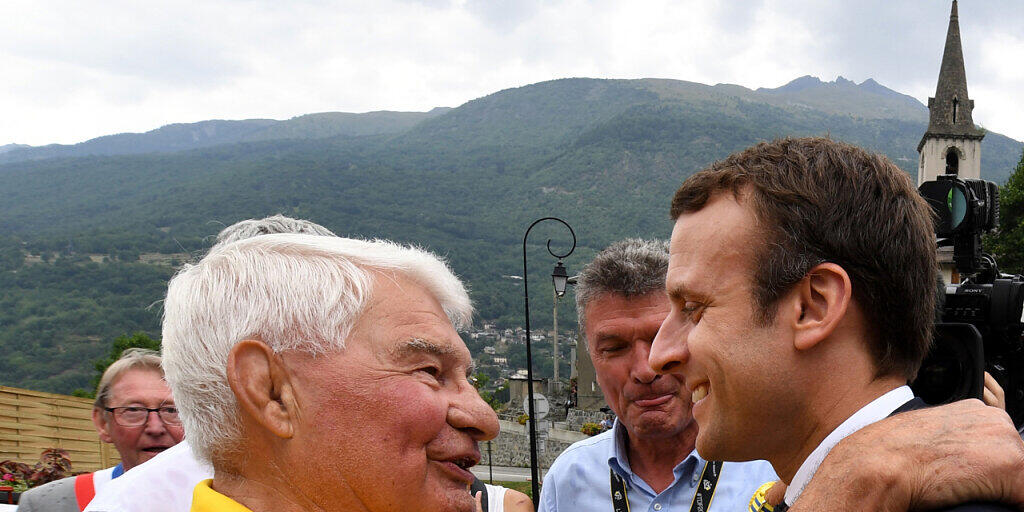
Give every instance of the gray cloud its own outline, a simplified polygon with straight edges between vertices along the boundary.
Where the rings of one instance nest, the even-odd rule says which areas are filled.
[[[169,123],[216,118],[284,117],[327,110],[428,109],[438,105],[453,106],[498,90],[566,76],[630,78],[661,77],[710,83],[729,82],[752,87],[774,87],[807,73],[829,81],[839,74],[859,82],[869,77],[924,101],[934,90],[949,12],[949,1],[732,0],[720,2],[665,0],[630,2],[619,0],[418,0],[334,1],[208,0],[201,3],[119,1],[85,4],[71,0],[40,0],[36,2],[0,2],[0,61],[5,62],[5,85],[0,104],[7,121],[0,125],[0,143],[73,142],[108,133],[147,130]],[[960,13],[969,84],[977,103],[975,119],[990,128],[1024,140],[1024,72],[1017,63],[1024,59],[1024,3],[1019,0],[961,0]]]
[[[6,47],[8,52],[53,68],[87,68],[94,72],[105,73],[116,79],[133,78],[148,82],[155,87],[191,87],[200,88],[220,85],[245,71],[245,65],[229,52],[230,48],[218,33],[205,30],[210,24],[200,20],[176,17],[176,12],[157,23],[153,23],[160,13],[151,8],[136,7],[126,11],[84,11],[80,13],[67,12],[52,19],[41,17],[29,20],[30,26]]]
[[[541,0],[514,0],[504,1],[482,0],[467,0],[466,9],[489,25],[501,31],[513,30],[524,21],[531,18],[546,3]]]
[[[813,55],[820,59],[831,59],[848,69],[850,74],[862,77],[873,76],[881,81],[896,85],[913,83],[925,77],[933,82],[937,77],[949,16],[949,4],[944,2],[895,2],[874,0],[848,3],[837,9],[833,2],[808,2],[803,5],[805,15],[804,22],[814,28],[820,42]],[[966,2],[959,7],[961,28],[968,67],[978,61],[972,59],[987,33],[1000,28],[994,25],[996,19],[1003,19],[999,26],[1020,26],[1024,21],[1024,10],[1018,0],[987,0],[983,2]]]

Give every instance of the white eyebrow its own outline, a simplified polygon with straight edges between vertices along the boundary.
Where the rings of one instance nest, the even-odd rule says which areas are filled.
[[[419,338],[414,338],[400,344],[391,351],[399,356],[404,356],[424,353],[440,357],[445,356],[454,356],[458,352],[452,347],[443,345],[427,340]]]

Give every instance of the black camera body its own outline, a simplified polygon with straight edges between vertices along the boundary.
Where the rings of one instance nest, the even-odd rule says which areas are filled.
[[[919,186],[919,191],[936,213],[936,232],[939,247],[953,246],[953,264],[963,280],[960,284],[945,285],[940,296],[933,345],[916,379],[911,385],[917,395],[930,404],[940,404],[968,398],[982,398],[984,371],[989,371],[1004,390],[1007,410],[1019,430],[1024,426],[1024,342],[1021,337],[1024,330],[1024,276],[999,273],[995,258],[982,252],[981,235],[997,228],[999,213],[998,188],[994,183],[982,180],[964,180],[952,175],[945,175]]]

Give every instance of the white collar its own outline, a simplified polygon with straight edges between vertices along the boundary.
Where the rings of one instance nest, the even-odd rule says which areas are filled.
[[[800,495],[812,477],[831,449],[844,438],[866,426],[885,418],[890,415],[901,406],[915,397],[909,387],[904,385],[882,395],[863,407],[832,431],[804,461],[795,474],[785,493],[785,502],[791,506]]]

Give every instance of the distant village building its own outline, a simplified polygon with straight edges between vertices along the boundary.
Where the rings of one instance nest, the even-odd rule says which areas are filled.
[[[974,101],[968,97],[967,85],[958,19],[957,0],[953,0],[948,30],[935,95],[928,100],[930,115],[928,127],[917,148],[920,155],[918,175],[918,185],[926,181],[935,180],[938,175],[953,174],[965,179],[980,179],[981,167],[980,163],[981,143],[985,132],[975,127],[972,116]]]
[[[578,338],[578,345],[575,351],[575,372],[572,376],[576,378],[576,408],[591,411],[596,411],[606,406],[602,391],[597,383],[595,370],[587,348],[585,339],[581,334]]]
[[[528,394],[527,386],[528,378],[526,374],[526,370],[520,369],[513,375],[509,377],[508,382],[510,397],[511,402],[515,404],[522,404],[526,402],[526,398]],[[541,394],[545,392],[546,388],[546,379],[533,378],[533,389],[535,394]]]
[[[525,331],[521,328],[517,328],[513,331],[512,329],[505,329],[501,338],[501,342],[512,344],[525,344]]]

